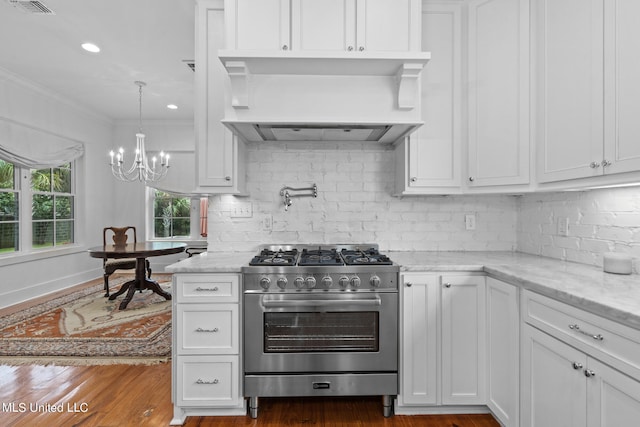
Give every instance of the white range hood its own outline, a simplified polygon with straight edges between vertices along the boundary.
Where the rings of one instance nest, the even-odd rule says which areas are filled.
[[[267,55],[255,52],[220,50],[219,57],[230,78],[229,92],[224,95],[226,100],[224,124],[247,142],[274,141],[374,141],[384,143],[394,143],[423,124],[420,118],[420,74],[431,55],[426,52],[396,52],[380,54],[361,52],[277,52]]]

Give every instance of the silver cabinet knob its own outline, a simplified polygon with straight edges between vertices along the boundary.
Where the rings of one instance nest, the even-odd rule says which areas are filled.
[[[410,180],[411,182],[415,182],[417,181],[417,177],[411,177]]]
[[[472,176],[471,176],[467,179],[471,182],[472,182],[476,179]]]
[[[225,176],[225,180],[227,181],[231,181],[231,176]]]
[[[447,282],[448,283],[445,283],[443,284],[445,288],[449,288],[453,285],[452,284]]]
[[[585,369],[584,372],[585,376],[589,378],[595,376],[596,374],[593,370]]]
[[[594,169],[598,168],[600,167],[600,163],[593,161],[595,162],[591,162],[589,166]]]
[[[288,44],[287,46],[286,44],[282,46],[282,50],[287,51],[288,49]]]
[[[405,284],[406,287],[411,287],[412,285],[412,283],[410,282],[408,282],[406,283]]]
[[[362,52],[363,50],[364,52],[365,48],[364,46],[360,46],[358,50]]]
[[[354,49],[354,47],[352,46],[348,46],[347,49],[349,51],[353,51]]]
[[[572,367],[573,365],[573,369],[577,370],[582,369],[583,366],[582,363],[577,362],[573,362]]]
[[[603,159],[601,163],[602,166],[605,167],[610,166],[611,164],[611,162],[605,159]]]

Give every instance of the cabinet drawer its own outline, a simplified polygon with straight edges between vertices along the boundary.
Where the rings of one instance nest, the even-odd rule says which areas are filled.
[[[240,275],[234,274],[176,274],[174,277],[174,294],[177,295],[177,302],[192,302],[196,303],[207,302],[239,302]]]
[[[624,370],[629,367],[640,370],[640,331],[634,329],[560,302],[525,290],[523,294],[522,305],[523,320],[528,323],[582,350]]]
[[[241,404],[239,386],[240,381],[239,356],[178,356],[176,363],[176,405],[188,407],[235,407]]]
[[[176,317],[177,328],[176,332],[177,344],[177,354],[238,354],[239,330],[239,321],[238,304],[178,304],[176,308]]]

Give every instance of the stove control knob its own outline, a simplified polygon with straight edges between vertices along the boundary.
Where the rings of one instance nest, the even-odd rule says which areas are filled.
[[[279,277],[277,281],[277,286],[281,289],[285,289],[288,282],[287,278],[285,277]]]
[[[350,282],[349,278],[345,276],[343,276],[339,278],[339,286],[342,288],[347,288]]]
[[[306,282],[307,288],[315,288],[316,284],[316,280],[315,277],[311,276],[310,276],[306,278]]]
[[[380,278],[376,275],[374,275],[370,277],[370,285],[373,287],[379,287],[381,283],[381,282]]]
[[[322,280],[322,286],[325,288],[331,288],[333,284],[333,281],[331,277],[327,275],[328,276],[324,276]]]
[[[359,288],[361,284],[361,279],[357,276],[355,276],[351,278],[350,282],[352,287],[357,288]]]
[[[294,286],[299,289],[303,288],[304,286],[305,281],[304,280],[302,277],[297,277],[294,281]]]
[[[271,279],[268,277],[262,277],[260,280],[260,285],[263,289],[267,290],[270,286],[271,282]]]

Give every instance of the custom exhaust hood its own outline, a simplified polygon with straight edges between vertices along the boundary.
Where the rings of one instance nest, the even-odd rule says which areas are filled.
[[[402,52],[380,53],[358,52],[277,52],[268,55],[246,51],[220,50],[218,56],[229,76],[230,86],[226,98],[224,125],[247,142],[278,141],[374,141],[382,143],[394,143],[423,124],[420,113],[420,74],[431,55],[426,52]]]

